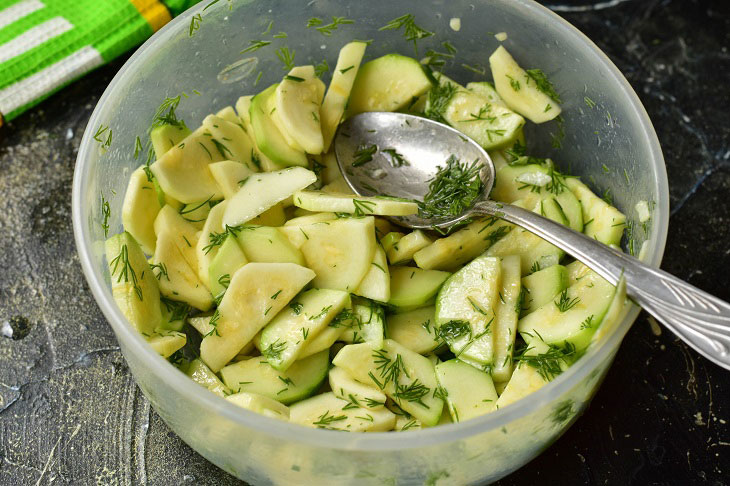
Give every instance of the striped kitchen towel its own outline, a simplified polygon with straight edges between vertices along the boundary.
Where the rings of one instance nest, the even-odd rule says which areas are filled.
[[[95,68],[110,61],[126,51],[140,44],[174,17],[199,0],[0,0],[0,122],[11,120],[64,86]]]

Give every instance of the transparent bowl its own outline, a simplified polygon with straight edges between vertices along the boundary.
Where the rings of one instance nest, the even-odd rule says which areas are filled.
[[[631,216],[639,199],[656,204],[647,234],[634,230],[635,249],[646,241],[646,261],[658,266],[666,241],[669,206],[666,171],[655,131],[635,92],[609,59],[584,35],[549,10],[529,1],[428,0],[417,4],[389,0],[331,1],[258,0],[247,2],[220,1],[203,11],[206,2],[177,18],[147,41],[125,64],[102,96],[91,118],[80,147],[73,185],[73,224],[80,259],[93,294],[115,332],[134,377],[161,417],[181,438],[211,462],[251,484],[434,484],[439,478],[450,484],[469,484],[496,480],[521,467],[557,439],[586,407],[610,365],[618,347],[639,311],[633,307],[606,339],[555,380],[523,400],[487,415],[461,423],[405,433],[352,434],[307,428],[270,419],[237,407],[200,387],[155,353],[126,321],[113,301],[103,250],[104,235],[100,223],[101,193],[111,202],[111,233],[121,231],[120,207],[130,172],[145,160],[133,158],[136,135],[144,136],[160,100],[186,92],[179,111],[191,128],[200,123],[205,115],[235,102],[239,96],[256,92],[276,81],[285,73],[274,49],[288,45],[297,64],[320,63],[325,57],[333,68],[339,48],[351,39],[376,39],[366,52],[367,59],[395,51],[414,56],[414,44],[405,40],[402,31],[378,31],[391,20],[412,10],[419,24],[437,34],[419,42],[420,54],[448,39],[457,49],[458,61],[446,67],[445,72],[463,83],[483,77],[461,66],[462,62],[481,69],[498,42],[492,34],[505,31],[509,37],[505,44],[524,67],[541,67],[558,87],[564,102],[565,134],[562,150],[552,149],[550,133],[557,130],[556,124],[531,128],[527,135],[532,153],[551,157],[600,191],[610,190],[616,205]],[[328,23],[333,14],[357,20],[326,36],[305,24],[314,15]],[[111,147],[103,153],[93,135],[102,124],[114,131]],[[273,44],[246,54],[239,53],[254,39],[272,40]],[[194,15],[203,17],[192,37],[189,32]],[[450,18],[461,18],[461,31],[449,29]],[[289,35],[284,40],[270,37],[282,30]],[[258,72],[264,73],[255,87]],[[271,32],[264,34],[272,20]]]

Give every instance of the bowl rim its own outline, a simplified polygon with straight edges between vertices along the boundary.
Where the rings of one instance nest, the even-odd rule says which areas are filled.
[[[622,321],[598,346],[588,350],[580,360],[552,381],[530,395],[529,401],[523,399],[491,413],[464,422],[412,431],[407,434],[396,434],[385,432],[362,434],[342,434],[335,431],[310,428],[270,418],[242,408],[212,393],[208,393],[155,352],[135,329],[130,326],[115,303],[102,273],[97,271],[92,259],[92,242],[83,211],[85,195],[81,190],[87,187],[90,174],[86,167],[90,152],[93,148],[93,127],[98,125],[106,103],[118,87],[134,75],[135,69],[154,53],[156,45],[178,35],[193,15],[200,13],[205,6],[201,4],[185,12],[152,36],[127,60],[101,96],[91,116],[80,145],[75,167],[72,192],[72,215],[74,235],[80,262],[91,291],[102,312],[114,330],[118,340],[127,344],[126,349],[148,365],[150,373],[179,391],[181,395],[227,420],[289,442],[330,449],[364,451],[382,451],[421,448],[455,441],[503,427],[534,412],[564,394],[581,381],[616,350],[638,315],[640,309],[633,304]],[[658,201],[653,216],[652,234],[648,241],[647,263],[659,267],[664,251],[668,232],[669,197],[666,167],[656,133],[646,111],[632,87],[611,60],[585,35],[557,14],[531,0],[509,0],[513,8],[524,10],[537,21],[551,22],[566,35],[585,45],[620,88],[640,122],[639,138],[646,141],[656,172],[654,183]],[[213,8],[223,8],[223,2]]]

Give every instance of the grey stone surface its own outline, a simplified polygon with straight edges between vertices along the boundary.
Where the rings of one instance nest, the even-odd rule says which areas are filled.
[[[0,131],[0,484],[195,484],[228,485],[241,483],[202,459],[166,427],[133,382],[110,329],[89,292],[78,263],[70,222],[70,190],[76,151],[91,110],[115,72],[122,66],[122,59],[95,72],[51,98]],[[730,301],[730,103],[726,88],[730,75],[730,15],[724,1],[613,0],[600,2],[547,2],[604,49],[629,79],[648,110],[662,142],[670,179],[672,208],[669,240],[663,268]],[[729,374],[704,360],[669,333],[651,325],[643,313],[627,336],[614,365],[589,409],[568,432],[541,456],[499,484],[727,484],[730,473]]]

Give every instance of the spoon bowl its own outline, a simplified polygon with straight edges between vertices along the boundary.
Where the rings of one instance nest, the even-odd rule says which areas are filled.
[[[385,112],[368,112],[351,117],[341,124],[336,134],[334,148],[337,161],[347,183],[356,194],[363,196],[389,196],[422,201],[429,190],[429,183],[452,156],[462,161],[476,162],[481,165],[480,175],[482,190],[477,200],[487,198],[495,181],[495,168],[488,153],[477,143],[451,127],[429,119],[409,114]],[[402,226],[417,229],[428,229],[450,227],[467,216],[459,215],[444,218],[428,219],[418,215],[388,218]]]

